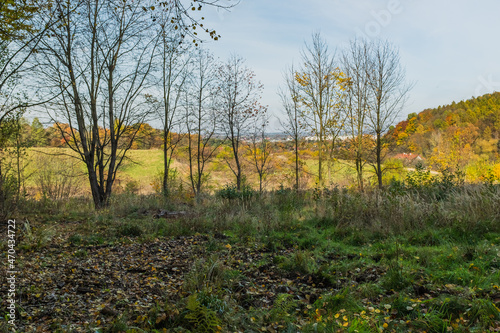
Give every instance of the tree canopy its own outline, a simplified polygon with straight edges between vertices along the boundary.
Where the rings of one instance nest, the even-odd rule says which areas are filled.
[[[34,30],[34,27],[31,20],[34,14],[38,11],[41,4],[34,0],[0,0],[0,40],[5,41],[15,39],[22,39],[25,35],[26,32],[30,32]]]

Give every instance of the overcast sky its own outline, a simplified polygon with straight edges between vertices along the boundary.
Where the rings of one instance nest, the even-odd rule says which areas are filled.
[[[312,33],[319,31],[332,49],[340,49],[356,36],[387,39],[399,47],[402,65],[406,68],[407,78],[415,83],[402,118],[409,113],[439,106],[500,90],[500,1],[495,0],[284,0],[243,0],[229,12],[208,9],[204,12],[205,26],[216,30],[221,36],[220,41],[205,43],[206,47],[223,60],[236,53],[246,59],[248,67],[253,69],[264,86],[262,104],[267,105],[273,114],[280,115],[281,103],[276,93],[279,86],[283,84],[282,73],[287,66],[301,63],[300,52],[306,42],[310,41]]]

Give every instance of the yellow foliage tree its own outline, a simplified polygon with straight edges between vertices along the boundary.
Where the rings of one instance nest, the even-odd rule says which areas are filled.
[[[341,108],[341,103],[344,87],[348,81],[344,74],[335,63],[335,59],[329,51],[326,43],[321,37],[319,33],[315,33],[312,38],[312,45],[306,45],[302,54],[303,64],[299,71],[295,73],[295,79],[299,86],[298,99],[302,105],[301,114],[304,124],[315,137],[318,144],[318,180],[321,185],[323,182],[323,165],[325,154],[328,150],[327,142],[331,142],[330,151],[332,154],[335,142],[342,130],[344,125],[344,117]]]

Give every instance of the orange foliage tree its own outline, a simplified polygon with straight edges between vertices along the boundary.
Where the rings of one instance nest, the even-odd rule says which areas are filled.
[[[439,170],[443,170],[447,169],[453,171],[466,165],[474,156],[472,146],[479,136],[479,132],[477,127],[471,124],[467,124],[463,126],[450,126],[445,131],[441,131],[436,137],[436,144],[429,159],[430,165]]]

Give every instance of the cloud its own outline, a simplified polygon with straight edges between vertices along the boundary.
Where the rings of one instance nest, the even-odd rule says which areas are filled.
[[[378,25],[379,31],[377,37],[388,39],[400,47],[402,63],[406,67],[408,80],[417,82],[412,92],[412,103],[405,112],[418,112],[425,108],[449,103],[453,100],[467,99],[474,95],[481,78],[500,77],[500,46],[497,34],[500,29],[500,21],[496,17],[500,11],[500,0],[479,0],[474,2],[467,0],[440,1],[422,0],[398,0],[384,0],[291,0],[287,1],[253,0],[243,0],[231,12],[221,15],[213,11],[206,14],[206,26],[212,26],[223,36],[218,43],[209,43],[208,47],[223,59],[235,52],[247,59],[247,64],[254,69],[265,88],[263,103],[269,104],[271,110],[279,110],[282,105],[275,91],[282,80],[281,73],[290,63],[300,63],[300,51],[305,41],[309,41],[312,32],[319,31],[333,49],[344,45],[359,32]]]

